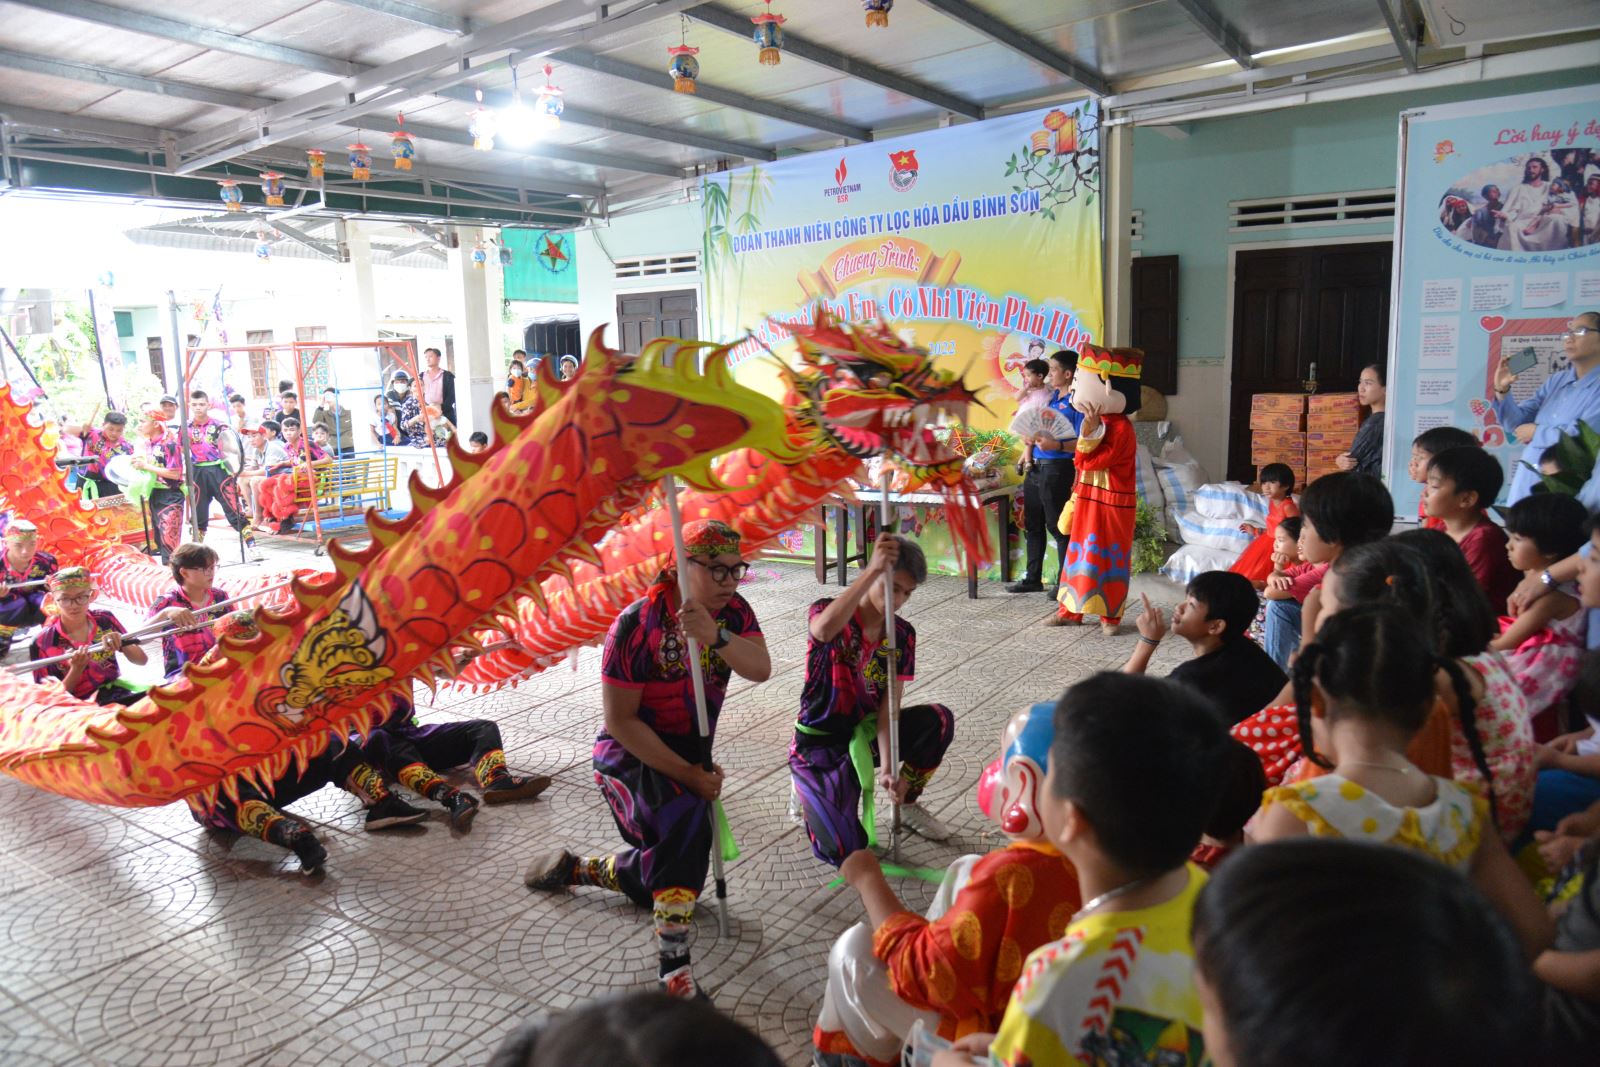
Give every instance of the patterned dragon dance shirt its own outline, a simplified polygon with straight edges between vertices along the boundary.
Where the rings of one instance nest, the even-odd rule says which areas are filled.
[[[57,560],[53,555],[37,550],[28,564],[20,570],[13,569],[7,560],[4,552],[0,550],[0,583],[11,585],[34,581],[45,578],[54,573],[58,568]],[[41,601],[45,593],[44,587],[32,591],[9,593],[1,602],[15,597],[36,596]]]
[[[100,647],[92,655],[77,683],[70,691],[75,698],[90,700],[101,687],[121,677],[117,654]],[[51,620],[34,640],[30,652],[30,659],[39,659],[71,653],[80,646],[66,635],[59,617]],[[98,645],[108,632],[125,633],[125,629],[111,613],[103,610],[91,610],[88,614],[95,630],[88,644]],[[41,682],[50,677],[65,679],[71,663],[63,661],[33,669],[35,682]]]
[[[170,634],[162,638],[163,665],[166,676],[170,678],[189,662],[197,661],[218,642],[207,619],[205,624],[193,630]],[[163,610],[174,607],[197,611],[228,599],[228,595],[219,588],[213,587],[206,598],[199,603],[191,602],[181,588],[174,588],[151,605],[148,617],[153,617]]]
[[[84,444],[83,455],[94,457],[94,462],[83,468],[86,477],[97,478],[105,478],[107,461],[118,455],[131,455],[133,451],[132,445],[124,438],[113,444],[108,440],[101,429],[91,429],[83,436]]]
[[[685,656],[685,637],[666,595],[644,597],[627,607],[609,629],[602,655],[601,672],[605,683],[642,692],[639,719],[667,741],[695,739],[696,707],[692,679]],[[732,671],[717,651],[702,647],[701,652],[708,715],[713,735]],[[717,623],[738,637],[759,637],[762,632],[750,604],[736,592],[715,617]],[[608,741],[609,735],[602,731],[600,738]]]
[[[868,715],[877,713],[884,697],[888,655],[880,633],[869,639],[857,618],[853,616],[833,639],[825,643],[808,636],[807,663],[798,724],[847,742],[853,730]],[[896,652],[899,660],[898,679],[904,683],[914,679],[916,635],[911,623],[896,615]],[[809,607],[808,624],[832,603],[832,598],[820,598]]]
[[[159,439],[146,439],[146,454],[151,461],[165,469],[179,471],[183,469],[182,447],[178,436],[175,431],[167,430]],[[181,477],[175,478],[159,476],[158,480],[167,488],[178,489],[182,487],[183,481]]]
[[[194,463],[201,464],[221,461],[223,456],[216,442],[219,435],[228,428],[225,423],[209,417],[204,423],[190,423],[185,429],[189,440],[191,455]]]

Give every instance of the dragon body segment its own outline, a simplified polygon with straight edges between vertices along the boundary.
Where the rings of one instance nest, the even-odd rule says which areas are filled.
[[[799,347],[799,366],[786,371],[789,389],[785,402],[786,432],[793,441],[816,441],[796,459],[748,448],[722,457],[714,466],[716,479],[730,489],[714,493],[691,491],[680,498],[683,517],[720,519],[740,531],[746,553],[771,545],[782,532],[813,516],[818,505],[839,491],[867,457],[883,457],[911,475],[911,484],[942,495],[955,541],[973,556],[986,560],[992,552],[978,499],[962,472],[962,457],[935,441],[925,425],[938,411],[960,414],[972,397],[957,377],[934,369],[926,353],[907,346],[884,327],[850,328],[821,313],[814,325],[790,326]],[[569,579],[549,582],[518,600],[504,641],[481,635],[488,652],[464,666],[455,683],[475,689],[488,689],[516,681],[560,661],[574,648],[597,641],[624,606],[641,596],[670,556],[672,541],[665,509],[656,508],[617,528],[599,546],[599,562],[577,566]]]
[[[807,442],[787,435],[780,406],[732,381],[724,348],[711,351],[702,374],[686,356],[669,357],[667,343],[654,342],[632,362],[602,347],[597,330],[578,377],[559,384],[543,373],[534,410],[518,417],[496,402],[494,443],[477,455],[451,445],[452,478],[440,487],[426,487],[412,476],[413,511],[396,521],[369,514],[371,541],[363,550],[329,549],[337,571],[296,579],[289,607],[259,613],[260,633],[249,639],[223,638],[217,659],[197,665],[131,707],[98,707],[0,671],[0,770],[49,791],[99,803],[142,807],[234,788],[241,777],[267,784],[296,761],[319,755],[336,737],[368,731],[388,713],[391,696],[453,671],[452,648],[478,645],[474,633],[514,624],[514,597],[599,558],[591,544],[641,502],[660,478],[672,472],[705,490],[716,489],[710,462],[730,450],[753,449],[790,462],[802,457]]]

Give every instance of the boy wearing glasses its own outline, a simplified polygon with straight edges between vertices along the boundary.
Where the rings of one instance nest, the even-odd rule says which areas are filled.
[[[213,585],[219,555],[210,547],[193,542],[180,545],[172,553],[170,567],[177,586],[151,605],[148,617],[163,619],[183,629],[162,638],[163,668],[167,679],[171,680],[188,662],[200,660],[217,642],[209,620],[203,620],[195,613],[228,599],[227,593]]]
[[[916,803],[954,737],[953,713],[941,703],[902,707],[900,718],[900,767],[887,767],[889,748],[888,686],[894,684],[896,694],[914,677],[916,636],[912,624],[895,614],[895,669],[890,676],[890,653],[883,643],[886,611],[898,611],[928,574],[922,549],[907,538],[886,533],[878,537],[869,564],[840,597],[820,599],[811,605],[806,672],[799,716],[789,756],[794,791],[815,856],[837,868],[851,853],[876,843],[874,785],[900,798],[903,826],[930,840],[943,841],[950,836],[948,829]],[[885,574],[893,575],[894,607],[885,606]]]
[[[33,669],[34,680],[40,682],[50,677],[60,679],[67,692],[78,699],[94,701],[100,705],[133,703],[142,693],[142,688],[122,681],[117,656],[118,651],[137,666],[146,663],[146,653],[136,644],[122,644],[123,627],[111,612],[88,608],[96,593],[90,572],[81,566],[57,571],[48,578],[48,588],[59,611],[32,642],[30,660],[70,654],[72,658]]]
[[[595,779],[629,848],[612,856],[580,857],[562,848],[535,859],[524,880],[533,889],[556,890],[571,886],[597,886],[620,892],[652,911],[659,953],[659,983],[668,994],[692,999],[698,992],[690,967],[689,924],[706,877],[713,840],[710,813],[724,786],[722,768],[703,769],[711,740],[698,737],[695,699],[684,639],[693,638],[700,651],[709,724],[713,735],[731,674],[759,683],[770,677],[771,665],[765,641],[752,609],[736,590],[748,567],[740,557],[740,534],[721,521],[703,520],[684,524],[683,533],[688,557],[690,600],[680,606],[676,567],[665,569],[644,597],[626,608],[609,630],[602,657],[604,723],[592,753]]]

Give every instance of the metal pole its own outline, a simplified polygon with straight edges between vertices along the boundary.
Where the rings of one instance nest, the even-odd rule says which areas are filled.
[[[174,364],[178,387],[176,397],[179,406],[180,428],[178,435],[183,466],[184,490],[186,495],[192,538],[197,542],[201,540],[198,519],[194,503],[193,463],[188,431],[189,419],[188,403],[189,379],[186,353],[178,322],[177,302],[174,291],[168,290],[169,309],[175,354]]]
[[[896,687],[898,673],[894,603],[894,572],[892,569],[884,574],[884,622],[885,628],[884,647],[887,653],[886,684],[890,723],[887,762],[890,773],[898,777],[900,764],[900,710]],[[880,505],[880,536],[888,532],[891,520],[890,492],[891,476],[889,464],[883,464]],[[897,791],[891,791],[892,809],[889,843],[890,857],[898,863],[901,825],[901,803]]]
[[[713,769],[709,720],[700,653],[697,642],[685,632],[684,637],[696,704],[697,728],[701,744],[702,766],[707,772]],[[689,600],[688,556],[683,536],[675,476],[669,475],[662,480],[673,534],[681,606]],[[720,845],[716,813],[716,800],[708,807],[712,844],[711,856],[718,908],[718,932],[724,937],[729,936],[729,919],[727,903],[727,890]]]
[[[104,389],[107,399],[108,410],[114,411],[119,410],[115,399],[111,393],[105,361],[105,355],[98,330],[97,301],[93,290],[88,290],[87,295],[91,321],[91,329]]]

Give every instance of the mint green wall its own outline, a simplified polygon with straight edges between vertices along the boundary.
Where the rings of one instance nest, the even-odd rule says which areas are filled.
[[[1548,90],[1594,82],[1595,75],[1570,72],[1379,96],[1192,122],[1186,139],[1173,139],[1150,127],[1135,128],[1133,142],[1133,207],[1144,212],[1143,240],[1133,246],[1142,255],[1179,255],[1180,362],[1220,362],[1225,356],[1229,244],[1321,237],[1392,236],[1392,222],[1287,231],[1264,229],[1246,234],[1228,233],[1230,200],[1337,192],[1394,186],[1396,179],[1399,111],[1425,105]],[[1187,390],[1180,374],[1180,394]]]
[[[585,339],[596,326],[607,325],[607,344],[616,345],[619,339],[614,324],[616,320],[616,292],[630,289],[676,289],[699,288],[699,273],[659,278],[616,280],[614,259],[657,254],[699,252],[702,236],[701,203],[693,201],[617,218],[596,228],[576,232],[580,328]]]

